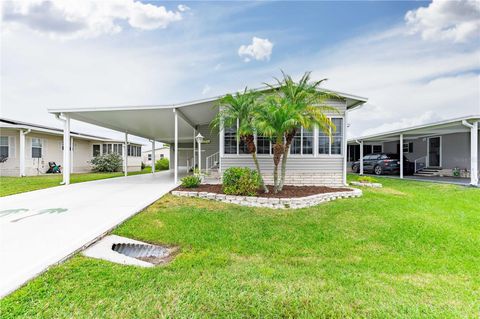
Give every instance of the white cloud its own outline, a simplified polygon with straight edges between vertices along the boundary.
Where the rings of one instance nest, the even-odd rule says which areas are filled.
[[[181,4],[177,6],[178,10],[182,12],[189,11],[190,9],[191,8],[186,5]]]
[[[244,60],[245,62],[249,62],[251,57],[257,60],[269,60],[272,53],[273,43],[267,39],[263,39],[254,37],[252,39],[252,44],[248,45],[241,45],[238,51],[239,57],[245,57]]]
[[[424,39],[431,40],[451,40],[455,42],[464,42],[470,39],[474,39],[478,40],[480,36],[480,1],[476,0],[454,1],[433,0],[427,7],[421,7],[415,10],[408,11],[405,17],[407,24],[410,28],[411,32],[416,33],[420,33]]]
[[[1,8],[3,29],[26,27],[39,33],[48,35],[54,38],[68,39],[73,38],[90,38],[105,34],[113,34],[122,31],[122,21],[126,21],[132,28],[147,30],[165,28],[171,23],[182,19],[181,13],[177,11],[169,11],[163,6],[142,3],[138,1],[130,0],[102,1],[93,1],[57,0],[53,1],[41,0],[26,0],[22,1],[10,1],[2,2]]]

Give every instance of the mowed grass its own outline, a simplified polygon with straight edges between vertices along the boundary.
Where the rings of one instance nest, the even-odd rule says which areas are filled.
[[[480,190],[465,187],[388,179],[382,179],[383,189],[364,188],[364,197],[340,200],[301,210],[276,210],[242,207],[204,200],[166,196],[115,230],[116,234],[154,243],[181,246],[181,252],[170,264],[149,269],[118,265],[109,262],[77,256],[51,269],[16,292],[0,301],[1,318],[207,318],[452,318],[478,318],[480,311]]]
[[[52,187],[59,186],[62,180],[62,174],[50,174],[46,175],[21,177],[12,177],[0,176],[0,197],[36,190]],[[77,183],[102,179],[124,176],[123,172],[116,172],[112,173],[91,173],[71,174],[71,183]],[[134,175],[147,173],[151,173],[151,167],[146,167],[144,170],[135,172],[129,172],[129,175]]]

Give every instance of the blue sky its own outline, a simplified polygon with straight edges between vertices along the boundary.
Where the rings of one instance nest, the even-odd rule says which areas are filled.
[[[244,88],[258,86],[280,74],[280,68],[296,77],[310,70],[315,78],[329,78],[325,87],[368,97],[370,103],[350,116],[350,136],[354,136],[480,112],[479,72],[480,68],[480,3],[475,1],[384,2],[142,2],[120,0],[105,2],[84,1],[73,3],[58,1],[22,2],[2,2],[1,116],[58,126],[57,122],[45,110],[49,107],[164,104],[198,99]],[[116,136],[116,134],[75,122],[74,129]]]

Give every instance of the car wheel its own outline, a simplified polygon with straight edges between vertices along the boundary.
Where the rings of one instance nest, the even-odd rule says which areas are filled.
[[[377,175],[382,175],[383,171],[382,167],[378,165],[374,167],[374,173]]]
[[[359,167],[356,165],[355,164],[352,168],[352,172],[357,173],[359,173]]]

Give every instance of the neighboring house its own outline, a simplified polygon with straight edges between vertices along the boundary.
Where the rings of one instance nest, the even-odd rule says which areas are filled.
[[[216,171],[221,175],[228,167],[241,166],[254,167],[252,159],[241,142],[236,139],[236,127],[219,130],[211,130],[210,123],[219,111],[218,100],[224,96],[207,99],[172,105],[113,107],[73,108],[50,109],[49,112],[58,116],[62,115],[68,119],[73,119],[101,126],[123,132],[141,137],[170,145],[171,168],[174,173],[174,180],[178,181],[179,168],[186,172],[190,167],[199,166],[198,146],[194,138],[199,133],[205,138],[201,146],[201,170]],[[301,128],[295,138],[287,165],[287,174],[286,183],[294,185],[330,185],[335,186],[346,185],[346,119],[348,112],[367,102],[366,98],[330,90],[339,97],[327,102],[337,110],[328,114],[337,127],[332,139],[316,128],[309,131]],[[271,143],[267,138],[256,136],[256,140],[260,165],[267,182],[272,182],[273,158],[271,152]],[[65,133],[68,137],[68,124]],[[267,91],[262,88],[257,91]]]
[[[171,159],[170,158],[170,147],[168,146],[162,146],[164,147],[157,148],[156,147],[155,152],[154,156],[156,162],[157,161],[163,158]],[[152,152],[153,151],[150,150],[146,151],[142,151],[142,161],[145,165],[150,166],[152,165]]]
[[[396,130],[352,139],[348,140],[348,159],[349,163],[360,160],[361,154],[365,155],[382,152],[388,153],[403,154],[407,159],[415,164],[415,173],[421,175],[430,175],[453,176],[456,171],[463,177],[468,177],[472,179],[472,184],[478,184],[478,167],[480,163],[479,148],[480,150],[479,127],[480,115],[474,115]],[[471,176],[472,171],[476,172],[477,178]],[[361,146],[363,144],[363,153]]]
[[[63,130],[19,121],[0,118],[0,156],[7,157],[6,161],[0,164],[0,176],[29,176],[45,174],[49,167],[48,163],[53,162],[63,166]],[[94,156],[113,152],[123,154],[123,141],[114,140],[96,136],[72,132],[71,137],[71,173],[78,173],[90,172],[92,168],[90,161]],[[140,170],[141,164],[141,144],[130,143],[128,150],[129,155],[128,164],[128,171]]]

